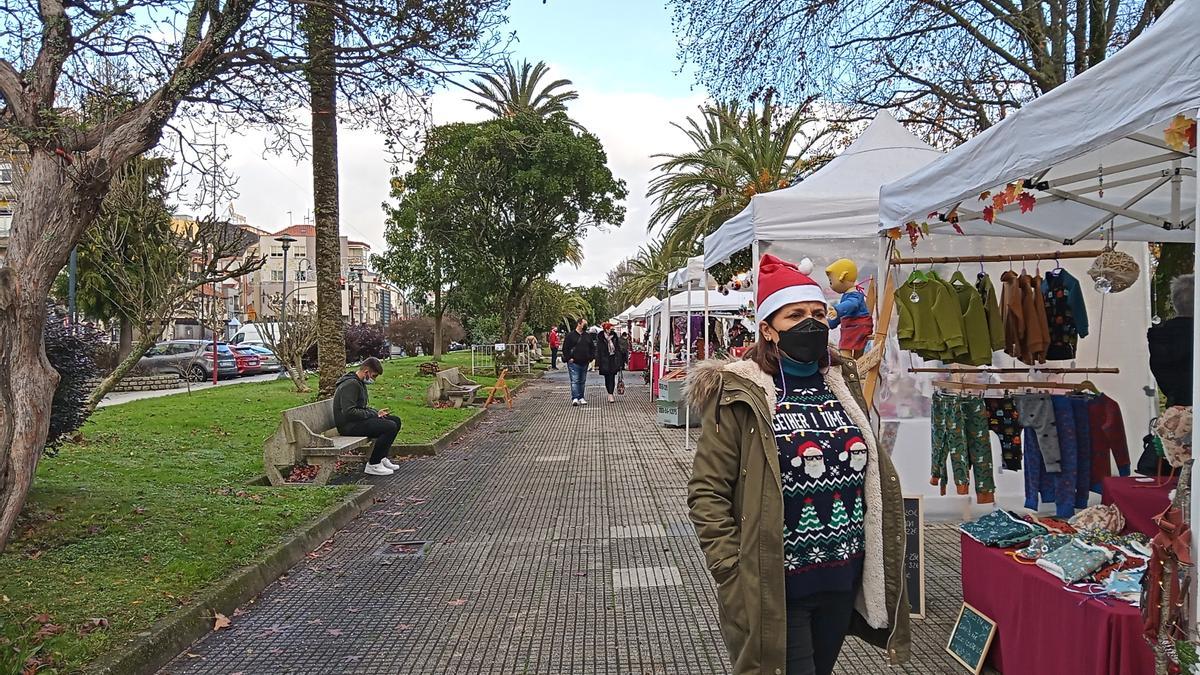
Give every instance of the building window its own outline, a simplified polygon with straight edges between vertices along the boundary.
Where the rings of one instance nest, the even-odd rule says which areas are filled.
[[[4,237],[6,238],[10,236],[12,221],[12,213],[9,211],[0,211],[0,237]]]
[[[13,181],[13,164],[9,161],[0,161],[0,184],[11,184]]]
[[[271,270],[271,280],[276,282],[280,282],[284,280],[284,275],[282,270]]]
[[[297,282],[304,282],[308,281],[308,271],[305,269],[297,269],[295,277]]]

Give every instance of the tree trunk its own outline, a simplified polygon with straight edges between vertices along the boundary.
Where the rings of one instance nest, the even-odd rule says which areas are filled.
[[[438,284],[434,287],[434,328],[433,337],[434,341],[432,353],[433,360],[439,360],[443,354],[443,332],[444,308],[442,305],[442,293],[439,274]]]
[[[76,166],[85,179],[67,178],[57,157],[43,150],[34,150],[21,198],[17,203],[5,266],[0,266],[0,553],[5,549],[26,499],[47,437],[52,401],[60,377],[45,356],[43,338],[47,315],[46,304],[55,277],[68,260],[69,252],[98,213],[108,174],[103,166]]]
[[[131,320],[126,317],[121,317],[119,331],[118,354],[118,358],[123,360],[129,355],[132,349],[133,341],[133,324]]]
[[[346,371],[345,328],[341,310],[340,280],[342,275],[340,253],[336,91],[337,77],[334,53],[335,18],[327,5],[315,3],[307,5],[308,16],[305,25],[308,43],[309,67],[307,74],[310,91],[313,156],[312,161],[316,243],[319,384],[320,394],[327,397],[332,395],[336,381]]]
[[[94,412],[98,404],[137,364],[145,352],[155,343],[157,333],[152,330],[145,330],[141,335],[136,343],[129,350],[111,373],[103,379],[90,394],[85,404],[86,409],[89,416]]]

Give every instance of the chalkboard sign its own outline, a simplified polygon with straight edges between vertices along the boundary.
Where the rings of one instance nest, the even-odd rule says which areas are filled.
[[[905,579],[910,607],[910,617],[923,619],[925,615],[924,537],[923,518],[923,500],[921,496],[907,496],[903,498],[905,527]]]
[[[996,623],[969,604],[964,603],[951,633],[946,649],[954,658],[974,674],[979,675],[996,632]]]

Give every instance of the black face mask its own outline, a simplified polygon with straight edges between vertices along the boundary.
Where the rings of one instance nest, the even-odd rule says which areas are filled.
[[[817,362],[827,355],[828,345],[829,327],[818,319],[810,317],[798,323],[786,331],[780,331],[779,336],[779,348],[791,359],[800,363],[812,363]]]

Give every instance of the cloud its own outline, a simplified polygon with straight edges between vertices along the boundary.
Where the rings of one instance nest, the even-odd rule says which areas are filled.
[[[669,125],[695,113],[702,96],[669,97],[648,93],[625,93],[591,90],[577,81],[580,98],[571,104],[571,115],[602,140],[612,172],[627,184],[626,217],[622,227],[590,232],[584,243],[584,264],[577,269],[566,263],[551,276],[562,283],[589,285],[602,282],[607,271],[649,239],[645,226],[652,208],[644,196],[655,162],[651,154],[683,150],[688,144],[683,134]],[[287,226],[290,210],[292,222],[301,222],[313,209],[311,163],[285,157],[263,156],[263,135],[248,132],[230,143],[229,169],[239,178],[235,209],[257,227],[275,232]],[[381,135],[371,130],[339,129],[341,232],[353,239],[366,241],[377,251],[383,251],[384,214],[381,206],[387,199],[392,168]],[[487,116],[463,99],[463,91],[441,91],[430,101],[434,122],[477,121]]]

